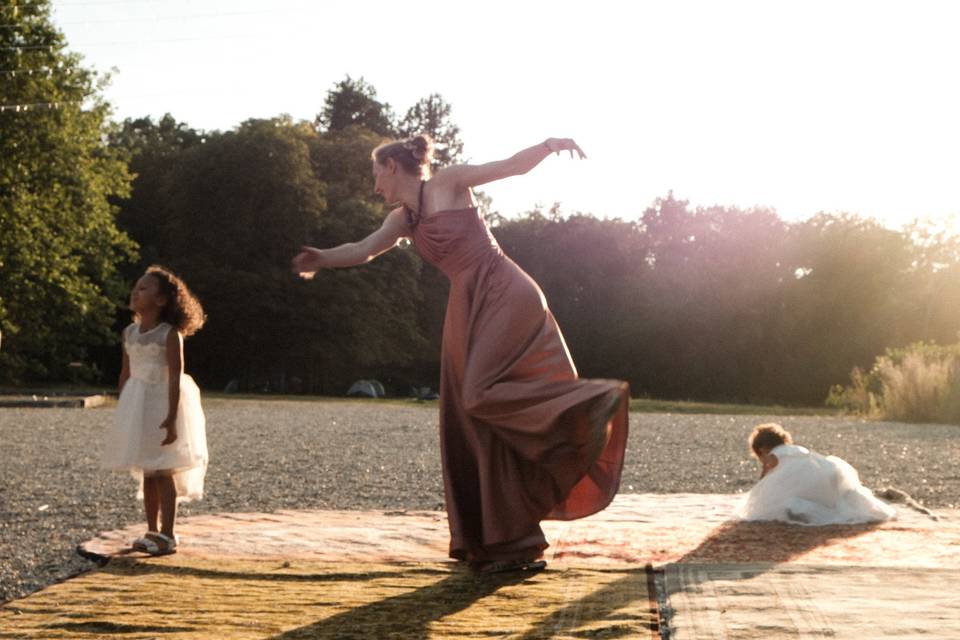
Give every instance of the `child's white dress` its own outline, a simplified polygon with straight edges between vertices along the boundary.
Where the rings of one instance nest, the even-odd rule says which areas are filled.
[[[179,376],[180,396],[176,420],[177,438],[174,443],[160,446],[168,431],[159,427],[167,416],[169,404],[168,387],[169,371],[166,359],[166,340],[172,325],[161,323],[151,330],[141,333],[139,324],[133,323],[123,331],[124,346],[128,358],[130,375],[121,392],[112,425],[108,428],[102,461],[105,469],[128,470],[141,484],[138,496],[142,498],[142,475],[161,470],[172,470],[179,500],[187,501],[202,498],[205,472],[208,460],[205,430],[205,417],[201,406],[199,389],[191,377],[185,374]]]
[[[814,525],[847,524],[884,521],[894,518],[897,512],[890,506],[876,498],[870,490],[861,485],[857,471],[845,461],[835,456],[824,456],[795,445],[780,445],[770,452],[778,458],[778,464],[752,488],[737,507],[735,516],[744,520],[777,520],[795,524]]]

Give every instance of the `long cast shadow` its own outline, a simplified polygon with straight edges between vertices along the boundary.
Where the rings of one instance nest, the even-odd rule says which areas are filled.
[[[422,640],[428,638],[429,624],[446,616],[462,611],[481,599],[492,594],[502,587],[519,583],[529,578],[530,574],[517,572],[493,576],[478,577],[466,571],[456,570],[445,578],[433,584],[355,608],[275,636],[273,640],[286,640],[312,638],[364,639],[399,638],[406,640]]]
[[[162,574],[226,580],[284,582],[307,582],[311,583],[324,582],[347,582],[366,581],[371,579],[392,577],[398,574],[393,571],[366,571],[332,572],[301,574],[265,572],[251,572],[229,571],[172,564],[150,563],[127,559],[120,560],[114,559],[100,572],[118,575],[155,575]],[[408,567],[405,572],[411,574],[438,574],[447,573],[443,569],[424,567]]]
[[[652,577],[652,567],[648,565],[643,568],[626,570],[627,575],[562,607],[537,623],[516,640],[536,640],[553,637],[560,632],[573,637],[637,638],[637,627],[645,629],[651,638],[660,639],[659,622]],[[607,620],[608,625],[602,629],[578,632],[571,627]],[[641,600],[647,616],[625,613],[613,614],[634,604]]]
[[[818,547],[843,539],[852,539],[876,529],[880,523],[810,527],[771,522],[727,521],[713,530],[693,549],[683,555],[676,563],[751,564],[751,571],[743,573],[742,578],[751,578],[764,573],[775,565],[795,559]],[[626,576],[565,606],[537,624],[532,630],[522,636],[522,640],[550,637],[550,633],[558,630],[560,625],[573,616],[581,616],[580,625],[611,618],[615,611],[628,605],[622,601],[623,593],[637,593],[633,601],[648,597],[654,600],[650,606],[656,608],[656,595],[652,580],[646,580],[647,573],[638,569]],[[625,626],[622,632],[614,627],[604,631],[604,637],[617,638],[629,634]],[[659,615],[652,615],[654,621],[649,626],[653,637],[659,637]],[[596,607],[597,602],[607,603]],[[575,636],[576,632],[566,631]]]
[[[771,521],[732,521],[722,523],[713,530],[692,550],[683,555],[677,562],[682,563],[704,562],[715,563],[780,563],[787,562],[805,554],[814,549],[840,540],[858,537],[878,528],[881,523],[872,523],[848,525],[803,526]]]
[[[882,523],[871,523],[847,525],[805,526],[775,522],[731,520],[721,524],[716,528],[693,549],[685,554],[673,564],[708,564],[713,565],[748,564],[752,567],[741,575],[742,579],[752,578],[767,572],[780,564],[794,560],[817,548],[842,540],[855,538],[877,529]],[[667,585],[667,597],[677,592],[673,588],[683,585]]]

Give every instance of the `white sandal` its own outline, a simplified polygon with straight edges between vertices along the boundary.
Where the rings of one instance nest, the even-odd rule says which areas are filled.
[[[146,532],[148,533],[136,539],[131,543],[131,549],[138,551],[146,551],[146,545],[151,542],[147,536],[152,532]]]
[[[152,556],[159,556],[172,554],[176,553],[178,542],[177,536],[171,537],[159,532],[149,532],[144,537],[135,541],[134,548],[147,553]]]

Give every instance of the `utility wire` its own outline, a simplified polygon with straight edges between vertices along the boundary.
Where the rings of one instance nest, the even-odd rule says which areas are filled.
[[[57,102],[44,102],[20,104],[0,105],[0,113],[7,112],[27,112],[32,110],[37,111],[44,109],[51,110],[59,108],[63,106],[74,104],[79,104],[83,101],[61,101]]]

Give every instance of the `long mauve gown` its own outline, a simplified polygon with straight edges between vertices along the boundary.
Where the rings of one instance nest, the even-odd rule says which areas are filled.
[[[442,341],[440,403],[440,436],[446,507],[451,535],[450,557],[473,562],[537,558],[548,545],[539,523],[545,519],[569,520],[587,516],[605,508],[618,490],[628,430],[628,385],[618,380],[580,380],[561,333],[537,283],[504,254],[476,208],[441,211],[422,218],[408,210],[409,231],[419,255],[443,271],[451,283]]]

